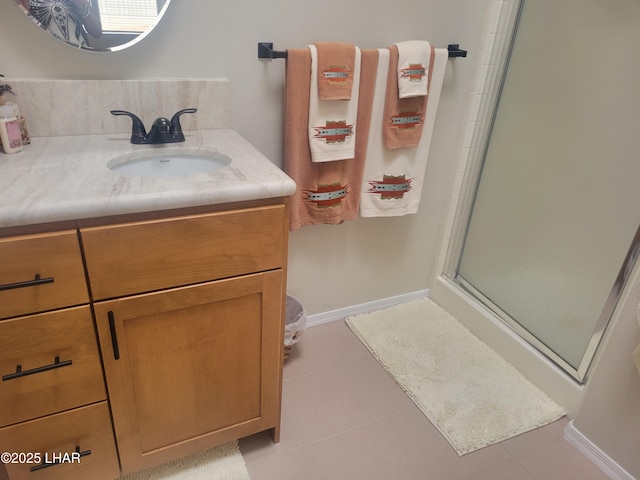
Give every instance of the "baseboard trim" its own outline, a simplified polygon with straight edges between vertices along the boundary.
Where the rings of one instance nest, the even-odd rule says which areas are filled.
[[[567,425],[564,430],[564,438],[576,448],[605,474],[613,480],[636,480],[636,478],[629,473],[579,431],[574,425],[572,420]]]
[[[311,327],[342,320],[351,316],[370,312],[390,307],[407,302],[424,298],[429,297],[429,289],[414,292],[386,298],[374,301],[356,305],[321,313],[307,316],[307,327]]]

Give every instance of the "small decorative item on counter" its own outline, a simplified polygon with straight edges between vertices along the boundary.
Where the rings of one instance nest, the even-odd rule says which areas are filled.
[[[23,143],[20,131],[19,121],[15,113],[13,104],[7,102],[7,104],[0,106],[0,138],[4,152],[7,153],[15,153],[21,151],[23,148]]]
[[[11,86],[7,84],[0,83],[0,106],[4,104],[12,104],[14,109],[15,116],[17,117],[19,124],[23,145],[27,145],[31,143],[31,137],[26,122],[25,117],[21,115],[17,100],[17,94],[14,93]]]

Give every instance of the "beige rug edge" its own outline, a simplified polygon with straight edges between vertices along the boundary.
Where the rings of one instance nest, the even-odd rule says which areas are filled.
[[[118,480],[250,480],[244,459],[241,454],[237,440],[210,449],[145,470],[122,477]]]
[[[377,311],[350,317],[345,321],[353,332],[443,436],[460,456],[497,443],[548,424],[564,416],[566,412],[498,354],[476,337],[456,319],[429,299],[425,298]],[[448,388],[455,380],[438,377],[443,373],[436,367],[437,361],[443,361],[454,364],[453,371],[460,372],[474,371],[481,382],[471,379],[468,385],[454,388]],[[443,358],[435,359],[425,350],[432,348],[437,351],[448,341],[453,342],[465,338],[465,344],[456,344],[451,353],[445,353]],[[508,393],[514,397],[513,412],[504,412],[504,402],[510,400],[493,392]],[[423,344],[419,343],[429,328],[441,329],[444,325],[448,331],[435,334]],[[401,359],[390,358],[392,348],[385,348],[381,343],[389,342],[401,351]],[[469,408],[468,398],[476,394],[485,400]],[[382,340],[372,338],[372,324],[374,330],[383,324]],[[455,393],[457,388],[458,399],[438,399],[433,397]],[[469,348],[466,341],[476,349],[477,357],[467,356]],[[425,377],[432,377],[432,385],[421,385]],[[429,321],[428,316],[437,316],[436,327]],[[477,369],[489,366],[492,375]],[[417,324],[415,319],[395,318],[401,316],[419,317]],[[457,366],[457,354],[465,357]],[[493,402],[493,397],[501,397],[499,402]],[[411,356],[418,357],[419,361],[413,362]],[[495,385],[487,385],[491,379]]]

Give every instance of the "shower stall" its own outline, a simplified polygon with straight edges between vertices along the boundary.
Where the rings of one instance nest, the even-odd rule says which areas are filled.
[[[640,161],[637,144],[640,134],[640,57],[623,46],[640,44],[640,4],[636,1],[565,0],[558,2],[530,0],[503,4],[499,24],[505,37],[502,43],[494,42],[490,59],[495,68],[488,94],[478,112],[478,121],[473,134],[476,144],[469,152],[442,277],[457,294],[514,333],[549,364],[579,386],[586,381],[592,360],[638,253],[640,212]],[[435,287],[434,299],[441,295]]]

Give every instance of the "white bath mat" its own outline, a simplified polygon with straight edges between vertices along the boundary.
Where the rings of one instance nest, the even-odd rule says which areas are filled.
[[[500,356],[476,337],[452,316],[428,299],[407,303],[391,308],[348,318],[347,324],[460,455],[471,452],[552,422],[565,415],[563,409],[536,387]]]
[[[231,442],[215,448],[179,459],[153,468],[122,477],[120,480],[250,480],[243,457],[240,452],[237,442]]]

